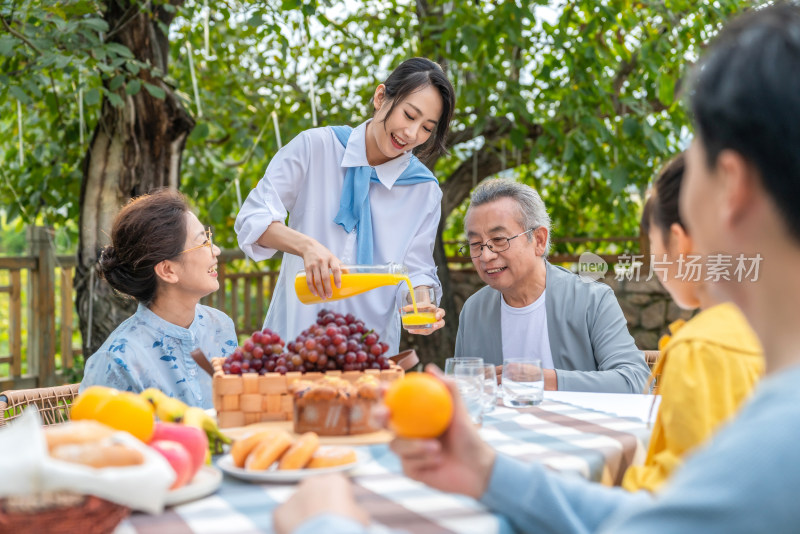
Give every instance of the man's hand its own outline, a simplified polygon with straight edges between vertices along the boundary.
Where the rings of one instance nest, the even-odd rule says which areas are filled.
[[[549,391],[557,391],[558,389],[557,375],[555,369],[543,369],[544,386],[544,390]]]
[[[428,365],[426,370],[442,379],[452,394],[454,402],[453,418],[450,425],[443,435],[436,439],[407,439],[397,438],[389,446],[400,458],[404,473],[411,478],[443,491],[461,493],[477,499],[485,492],[488,486],[496,454],[494,450],[482,440],[471,420],[454,383],[442,375],[440,370],[433,365]]]
[[[416,335],[428,335],[439,329],[443,327],[445,323],[444,318],[445,314],[445,310],[441,308],[435,308],[434,311],[436,320],[431,327],[427,328],[415,328],[412,330],[407,329],[411,334]]]
[[[289,534],[294,531],[307,520],[320,514],[332,514],[353,519],[367,526],[369,522],[369,515],[356,503],[349,480],[341,474],[318,476],[306,479],[300,484],[296,493],[286,502],[278,507],[273,514],[273,520],[275,531],[279,534]]]

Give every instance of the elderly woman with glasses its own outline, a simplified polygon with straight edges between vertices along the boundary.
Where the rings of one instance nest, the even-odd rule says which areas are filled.
[[[111,231],[111,244],[102,250],[96,270],[118,292],[136,299],[138,310],[114,330],[97,352],[88,359],[80,391],[92,385],[103,385],[126,391],[140,392],[148,388],[155,388],[192,406],[212,407],[211,377],[200,367],[195,359],[228,356],[238,345],[233,321],[223,312],[200,304],[200,299],[220,288],[216,271],[219,248],[213,245],[210,228],[205,228],[191,211],[184,197],[177,191],[165,189],[133,199],[117,215]]]

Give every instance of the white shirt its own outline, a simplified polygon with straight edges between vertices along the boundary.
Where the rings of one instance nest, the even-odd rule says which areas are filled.
[[[343,264],[356,264],[356,230],[349,234],[333,220],[338,212],[344,178],[348,167],[367,165],[365,138],[366,122],[353,129],[346,150],[329,127],[304,131],[279,151],[271,161],[264,176],[248,196],[235,221],[239,247],[255,261],[271,258],[277,251],[255,243],[273,221],[284,221],[289,213],[288,226],[319,241],[336,255]],[[412,286],[426,285],[438,288],[439,284],[433,259],[433,249],[440,217],[441,190],[434,181],[407,186],[393,187],[396,180],[408,166],[411,154],[407,153],[374,168],[381,183],[370,183],[369,196],[372,216],[375,265],[393,262],[407,265]],[[298,300],[294,288],[294,275],[304,267],[302,257],[285,253],[278,279],[264,324],[278,333],[288,342],[316,321],[318,311],[323,308],[354,315],[375,331],[390,347],[389,354],[397,353],[400,337],[400,322],[396,304],[397,287],[382,287],[351,298],[314,305],[305,305]]]
[[[516,308],[509,305],[501,297],[501,329],[503,349],[503,360],[517,360],[523,358],[541,359],[543,368],[553,369],[554,367],[548,336],[546,309],[545,305],[546,295],[546,289],[538,299],[529,305],[521,308]]]

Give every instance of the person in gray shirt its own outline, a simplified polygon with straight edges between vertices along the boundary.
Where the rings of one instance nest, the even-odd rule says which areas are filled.
[[[455,353],[457,357],[480,356],[488,363],[500,365],[505,361],[522,358],[541,358],[543,363],[545,390],[560,390],[629,393],[642,393],[650,372],[642,352],[636,348],[615,295],[608,285],[583,278],[546,260],[550,239],[550,220],[542,199],[532,187],[510,180],[496,179],[482,183],[472,194],[470,206],[465,217],[465,232],[469,243],[460,248],[460,254],[471,257],[479,276],[488,285],[475,293],[465,302],[460,317]]]

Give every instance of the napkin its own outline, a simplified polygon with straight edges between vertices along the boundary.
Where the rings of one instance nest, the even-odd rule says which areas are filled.
[[[126,432],[118,432],[113,435],[113,439],[142,453],[145,459],[143,464],[136,466],[95,468],[54,459],[49,456],[40,416],[35,406],[29,406],[21,416],[0,430],[0,497],[38,494],[44,492],[66,490],[80,494],[90,494],[133,509],[156,514],[163,511],[165,498],[169,489],[175,478],[174,471],[163,456]]]

